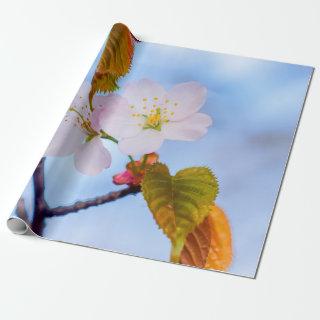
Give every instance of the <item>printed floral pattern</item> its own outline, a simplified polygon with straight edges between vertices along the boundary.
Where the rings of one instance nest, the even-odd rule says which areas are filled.
[[[108,100],[103,96],[96,95],[93,100],[93,104],[98,107],[91,113],[88,100],[88,94],[91,87],[89,83],[83,83],[72,103],[70,108],[45,152],[45,156],[56,156],[60,157],[74,154],[74,161],[76,169],[85,175],[95,175],[99,173],[104,169],[110,167],[111,163],[111,153],[104,147],[99,135],[100,130],[97,117],[100,108],[103,107]]]
[[[160,84],[148,79],[144,79],[127,85],[122,96],[113,94],[108,106],[100,110],[99,119],[99,124],[102,129],[119,140],[119,148],[122,153],[134,156],[153,152],[159,149],[163,143],[165,139],[174,140],[194,141],[206,134],[208,126],[212,125],[212,120],[210,116],[198,112],[205,103],[207,91],[205,87],[196,82],[188,82],[175,85],[172,89],[167,92]]]
[[[101,138],[108,139],[118,144],[120,151],[128,157],[153,153],[160,148],[165,139],[173,140],[194,141],[206,134],[208,128],[212,123],[211,117],[203,113],[198,112],[205,103],[207,91],[205,87],[194,81],[175,85],[171,90],[167,91],[159,84],[149,79],[143,79],[127,85],[122,96],[113,93],[106,95],[93,95],[93,111],[90,110],[88,96],[91,86],[87,82],[82,85],[65,118],[60,125],[45,154],[47,156],[67,156],[73,154],[75,166],[79,171],[87,175],[95,175],[110,167],[112,158],[110,153],[103,145]]]

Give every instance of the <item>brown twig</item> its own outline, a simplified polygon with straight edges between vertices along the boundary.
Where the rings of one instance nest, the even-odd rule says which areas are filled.
[[[131,186],[124,189],[118,191],[114,191],[104,195],[91,199],[84,201],[79,201],[69,206],[60,206],[55,208],[51,208],[45,212],[45,217],[61,216],[84,209],[86,209],[92,206],[97,206],[106,203],[111,202],[124,197],[131,194],[133,195],[139,193],[141,190],[140,186]]]
[[[32,223],[31,228],[36,234],[41,235],[42,233],[44,216],[48,208],[44,198],[44,191],[45,187],[44,180],[44,164],[45,158],[42,158],[39,163],[33,174],[34,192],[35,193],[34,200],[34,215]]]
[[[32,223],[31,228],[36,234],[41,235],[43,230],[44,224],[44,219],[56,216],[61,216],[94,206],[101,205],[105,203],[111,202],[124,197],[131,194],[134,195],[140,192],[141,190],[140,186],[130,186],[124,189],[117,191],[110,192],[104,195],[84,201],[79,201],[71,205],[67,206],[61,206],[54,208],[49,208],[45,200],[44,195],[45,186],[44,175],[44,164],[45,158],[42,158],[33,174],[33,179],[35,196],[34,203],[34,214]]]

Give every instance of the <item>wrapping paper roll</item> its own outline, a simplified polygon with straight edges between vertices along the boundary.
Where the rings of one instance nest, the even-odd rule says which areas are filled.
[[[150,43],[138,40],[125,24],[117,23],[113,27],[61,123],[8,220],[8,227],[16,234],[30,233],[47,239],[65,242],[162,261],[177,263],[212,270],[217,270],[248,277],[255,277],[266,236],[274,209],[313,71],[311,67]]]

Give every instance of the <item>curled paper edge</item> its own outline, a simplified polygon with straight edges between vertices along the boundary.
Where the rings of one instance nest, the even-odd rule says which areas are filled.
[[[28,225],[25,221],[18,217],[10,217],[7,221],[7,225],[9,229],[9,230],[15,234],[19,234],[21,235],[26,234],[30,231],[30,227]]]
[[[21,197],[18,201],[16,206],[11,215],[7,220],[7,226],[10,231],[15,234],[24,235],[36,235],[31,228],[30,222],[25,206],[25,202],[23,198]]]

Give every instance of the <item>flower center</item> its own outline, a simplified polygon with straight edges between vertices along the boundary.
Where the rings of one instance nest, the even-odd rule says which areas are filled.
[[[149,115],[143,114],[144,119],[145,117],[145,122],[143,126],[143,129],[153,129],[159,131],[161,131],[161,128],[163,123],[167,123],[169,121],[167,117],[162,115],[162,111],[160,107],[158,107],[155,111],[155,113],[152,109]]]
[[[162,100],[157,97],[151,98],[141,98],[141,105],[137,107],[133,104],[129,105],[129,109],[132,117],[138,118],[138,126],[145,130],[150,129],[161,131],[163,124],[167,123],[171,121],[179,104],[177,101],[171,101],[168,99]]]

